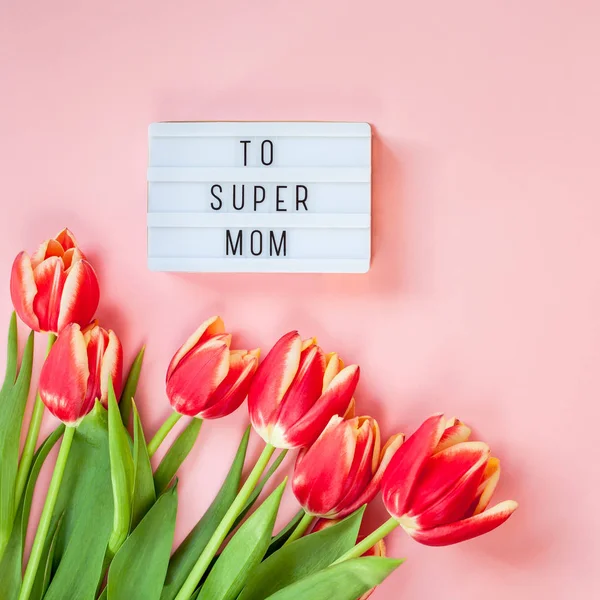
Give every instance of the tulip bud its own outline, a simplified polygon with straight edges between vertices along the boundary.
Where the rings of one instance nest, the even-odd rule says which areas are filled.
[[[250,387],[248,398],[250,417],[254,428],[267,443],[279,448],[294,448],[307,446],[315,441],[334,415],[343,416],[352,404],[352,398],[359,379],[359,368],[356,364],[344,368],[337,354],[325,355],[313,337],[303,342],[297,331],[293,331],[283,336],[274,346],[259,367]]]
[[[79,324],[70,324],[62,331],[47,357],[40,375],[39,392],[42,400],[50,412],[66,424],[75,425],[92,410],[95,400],[99,400],[106,408],[108,392],[108,382],[111,377],[117,398],[119,398],[122,385],[123,357],[121,343],[113,331],[107,331],[93,323],[81,331]]]
[[[489,447],[483,442],[469,442],[470,429],[456,419],[445,420],[443,415],[434,415],[424,422],[399,450],[392,460],[385,474],[382,485],[384,502],[388,511],[411,537],[426,545],[439,546],[457,543],[487,533],[505,522],[519,505],[513,501],[505,501],[491,508],[487,508],[500,477],[500,465],[498,459],[491,457]]]
[[[166,379],[168,397],[174,410],[181,414],[202,418],[212,419],[224,417],[236,410],[246,398],[251,380],[258,366],[259,350],[230,350],[231,335],[226,333],[223,321],[220,317],[213,317],[203,323],[175,354],[169,366]]]
[[[58,333],[71,323],[76,323],[84,327],[92,320],[99,302],[99,287],[96,273],[79,248],[74,237],[68,229],[64,229],[54,239],[46,240],[31,257],[25,252],[21,252],[16,258],[13,264],[10,283],[11,297],[15,310],[23,322],[34,331]]]
[[[385,539],[383,538],[378,541],[372,547],[362,554],[362,556],[387,557]],[[314,526],[311,532],[312,534],[325,529],[338,523],[340,520],[319,519]],[[372,595],[376,588],[373,588],[361,596],[358,600],[366,600]],[[359,543],[365,539],[365,535],[359,535],[356,542]]]
[[[403,441],[403,434],[392,435],[382,450],[378,423],[371,417],[356,417],[346,420],[338,416],[334,416],[314,444],[307,449],[301,450],[296,463],[293,479],[293,491],[299,502],[307,513],[331,519],[340,519],[350,514],[373,499],[380,489],[381,481],[387,466]]]

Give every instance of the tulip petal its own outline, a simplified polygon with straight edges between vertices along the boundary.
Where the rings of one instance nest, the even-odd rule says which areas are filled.
[[[232,413],[241,405],[246,397],[254,374],[258,365],[258,361],[257,357],[250,353],[242,355],[232,350],[229,360],[229,370],[226,376],[214,393],[211,396],[207,408],[195,416],[207,419],[214,419],[223,417]]]
[[[47,258],[46,253],[50,240],[46,240],[42,242],[35,252],[32,253],[31,258],[31,263],[33,270]],[[59,243],[59,246],[62,250],[62,245],[61,247]]]
[[[351,504],[345,505],[343,509],[337,514],[337,518],[343,518],[356,510],[362,506],[372,501],[380,490],[382,481],[389,464],[404,441],[404,434],[394,434],[386,443],[381,452],[380,461],[379,465],[371,480],[360,496],[355,499]]]
[[[230,356],[237,356],[249,358],[252,357],[258,361],[260,357],[261,352],[260,347],[249,351],[240,349],[230,349]]]
[[[169,380],[175,368],[184,356],[196,346],[216,335],[225,333],[225,328],[223,320],[218,316],[213,316],[202,323],[198,328],[186,341],[179,349],[173,357],[167,371],[166,379]]]
[[[34,277],[31,260],[26,252],[21,252],[16,257],[12,267],[10,283],[10,289],[11,297],[15,310],[23,322],[32,330],[39,331],[40,327],[39,321],[33,309],[34,300],[37,293],[37,288]]]
[[[339,357],[338,353],[331,353],[326,356],[326,367],[323,379],[322,394],[327,389],[333,380],[334,377],[340,372],[343,367],[343,364]]]
[[[104,354],[102,358],[100,376],[100,399],[103,405],[107,408],[108,398],[108,384],[109,378],[112,380],[116,398],[120,399],[122,387],[123,369],[123,351],[121,343],[119,339],[111,329],[108,332],[106,346]]]
[[[405,437],[403,433],[399,433],[391,436],[386,443],[380,453],[379,464],[376,474],[382,477],[392,459],[397,451],[404,442],[405,441]]]
[[[297,372],[294,378],[281,402],[275,419],[274,430],[285,432],[310,410],[321,394],[323,377],[325,368],[325,358],[320,347],[313,345],[302,351]]]
[[[41,331],[46,332],[58,332],[58,324],[61,298],[67,277],[64,271],[64,267],[62,259],[56,256],[51,256],[38,265],[34,270],[34,277],[38,292],[34,299],[33,306],[34,311],[38,317]]]
[[[87,357],[89,372],[86,394],[83,403],[83,410],[87,413],[92,409],[96,399],[101,400],[101,380],[102,360],[108,340],[108,336],[104,330],[96,324],[83,330],[84,339],[87,346]]]
[[[453,419],[454,423],[446,427],[442,435],[442,437],[434,452],[434,454],[442,451],[451,446],[459,443],[468,441],[471,433],[471,429],[457,419]]]
[[[199,414],[205,408],[210,397],[226,377],[229,366],[229,349],[223,334],[212,338],[195,349],[181,360],[167,382],[167,394],[173,409],[181,414],[192,416]]]
[[[62,257],[65,269],[68,273],[71,267],[80,261],[85,259],[85,257],[78,247],[74,247],[66,251]]]
[[[333,415],[345,415],[352,400],[360,375],[360,368],[356,365],[350,365],[342,370],[332,381],[325,393],[319,398],[310,410],[291,427],[287,431],[285,437],[286,448],[293,448],[307,446],[314,442],[326,426]]]
[[[302,341],[297,331],[292,331],[280,338],[259,366],[253,379],[248,395],[248,405],[251,420],[254,428],[265,440],[269,439],[269,428],[273,423],[273,418],[277,412],[281,401],[295,377],[300,361]]]
[[[381,435],[380,428],[377,421],[373,418],[369,418],[371,419],[371,424],[374,436],[374,441],[371,464],[371,474],[374,475],[378,469],[380,461],[382,456],[381,441]]]
[[[400,448],[395,454],[390,463],[382,481],[383,499],[388,512],[398,520],[406,513],[412,493],[417,483],[417,479],[426,462],[441,438],[444,430],[444,424],[443,415],[439,414],[428,418],[419,428]]]
[[[379,428],[377,422],[372,417],[359,417],[346,422],[349,427],[355,429],[356,438],[353,463],[346,479],[342,496],[334,508],[327,516],[336,517],[344,511],[347,506],[351,506],[357,498],[361,496],[369,485],[373,475],[373,457],[376,451],[377,461],[379,457]]]
[[[65,228],[56,235],[54,239],[62,246],[65,251],[78,246],[77,242],[74,235],[68,228]]]
[[[427,530],[408,528],[404,530],[414,539],[423,544],[431,546],[443,546],[458,543],[487,533],[498,527],[507,520],[518,507],[517,502],[509,500],[500,503],[492,508],[472,517],[459,521]]]
[[[500,461],[496,458],[493,457],[489,459],[482,477],[481,483],[477,492],[478,500],[471,512],[472,516],[479,514],[485,510],[489,504],[499,481],[500,475]]]
[[[40,375],[39,390],[42,400],[51,413],[67,424],[76,424],[86,413],[82,411],[82,404],[86,394],[89,375],[88,358],[86,344],[78,324],[74,324],[67,327],[61,334],[52,348],[44,364]]]
[[[347,420],[354,418],[356,415],[356,402],[354,397],[353,397],[346,411],[343,416],[344,419]]]
[[[428,460],[420,474],[408,514],[411,517],[416,517],[420,527],[429,528],[463,518],[474,499],[489,456],[489,447],[484,442],[464,442],[451,447],[435,455]]]
[[[60,332],[66,325],[72,322],[85,326],[92,320],[99,303],[100,293],[97,276],[91,264],[84,260],[80,260],[71,266],[67,275],[60,303],[60,311],[57,325]]]
[[[312,337],[306,339],[302,341],[302,344],[301,351],[303,351],[314,345],[317,345],[317,339],[316,337]]]
[[[32,265],[34,269],[46,259],[55,256],[63,259],[65,251],[62,245],[55,239],[50,239],[43,242],[31,257]]]
[[[294,493],[299,502],[308,513],[323,516],[330,512],[338,503],[343,492],[345,483],[352,466],[355,451],[356,439],[353,427],[339,417],[333,417],[321,435],[309,449],[299,455],[294,472],[292,484]]]
[[[484,444],[476,444],[483,446],[479,452],[475,449],[471,450],[473,460],[475,461],[466,473],[447,487],[439,477],[445,468],[437,469],[438,473],[431,479],[440,482],[440,487],[446,487],[446,492],[438,496],[436,501],[430,504],[426,508],[416,507],[410,509],[409,516],[414,517],[419,528],[428,529],[463,519],[473,504],[489,454],[489,448]],[[420,501],[420,487],[415,494],[416,500]],[[471,445],[475,446],[475,442],[467,442],[459,445],[464,446]],[[447,480],[451,482],[451,477]]]

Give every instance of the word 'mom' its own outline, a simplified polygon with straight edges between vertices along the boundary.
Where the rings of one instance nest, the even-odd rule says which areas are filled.
[[[249,238],[244,245],[244,230],[237,230],[236,234],[227,228],[225,236],[226,238],[226,256],[244,256],[244,247],[249,252],[251,256],[260,256],[267,254],[272,257],[275,256],[287,256],[287,231],[276,232],[272,230],[265,232],[258,230],[253,230],[245,235]]]

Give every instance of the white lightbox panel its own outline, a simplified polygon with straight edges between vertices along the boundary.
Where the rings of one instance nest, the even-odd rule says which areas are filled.
[[[367,123],[206,122],[202,123],[154,123],[149,128],[148,208],[148,261],[150,269],[164,271],[234,272],[365,272],[369,270],[371,237],[371,129]]]

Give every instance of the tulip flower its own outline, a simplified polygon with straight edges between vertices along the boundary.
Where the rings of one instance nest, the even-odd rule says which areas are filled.
[[[200,326],[176,352],[168,368],[166,378],[166,390],[171,406],[175,412],[171,414],[148,445],[149,453],[153,454],[182,415],[205,419],[217,419],[228,415],[235,411],[245,400],[253,376],[257,369],[260,351],[230,350],[231,335],[225,332],[224,322],[220,317],[214,316],[204,322]]]
[[[355,365],[345,367],[336,353],[325,355],[314,338],[303,341],[295,330],[281,337],[259,367],[250,387],[248,402],[251,421],[256,431],[267,443],[276,447],[289,449],[308,446],[314,442],[334,415],[343,416],[349,409],[359,377],[359,367]]]
[[[225,332],[224,324],[220,317],[214,317],[203,323],[200,327],[175,354],[169,366],[166,379],[167,385],[167,394],[174,410],[181,414],[195,417],[211,419],[224,417],[237,409],[246,398],[252,377],[257,369],[260,350],[230,350],[231,336]]]
[[[55,238],[46,240],[32,256],[23,251],[16,257],[12,268],[10,286],[11,296],[14,307],[21,320],[34,331],[57,333],[73,322],[85,327],[92,319],[99,303],[99,287],[96,273],[79,248],[73,234],[67,229],[63,229]]]
[[[19,595],[19,600],[29,600],[33,589],[60,489],[76,427],[86,414],[90,413],[97,399],[107,406],[109,390],[111,386],[118,399],[122,383],[123,355],[120,341],[112,331],[107,331],[93,323],[82,330],[79,324],[73,323],[63,329],[48,355],[41,372],[39,392],[42,400],[50,412],[64,422],[66,426],[36,533]]]
[[[341,519],[371,501],[379,491],[384,472],[392,458],[404,440],[403,434],[397,434],[391,437],[382,449],[379,426],[373,417],[356,417],[346,420],[338,416],[334,416],[314,444],[307,449],[302,450],[297,459],[292,482],[294,494],[308,516],[302,520],[290,538],[290,542],[300,537],[314,516],[323,517],[327,519]]]
[[[366,550],[361,556],[387,557],[387,549],[384,539],[380,539],[371,547]],[[314,526],[311,533],[315,533],[333,525],[339,522],[339,520],[319,519]],[[376,588],[373,588],[361,596],[358,600],[366,600],[372,595]],[[361,543],[365,539],[365,535],[359,535],[357,539],[357,543]]]
[[[492,508],[488,507],[500,476],[500,465],[499,460],[490,456],[490,450],[486,443],[467,441],[471,430],[456,419],[445,422],[443,415],[435,415],[424,422],[393,459],[384,478],[383,487],[383,498],[388,511],[411,537],[423,544],[434,546],[448,545],[464,541],[491,531],[506,521],[519,505],[511,500],[502,502]]]
[[[68,325],[59,336],[49,353],[40,375],[39,391],[42,400],[52,414],[68,425],[75,426],[91,411],[97,399],[106,407],[107,403],[109,378],[112,382],[118,399],[122,384],[123,358],[121,343],[113,331],[107,331],[94,322],[83,330],[75,323]]]

